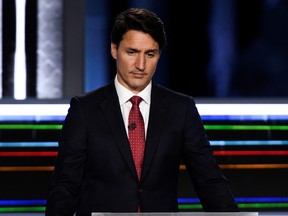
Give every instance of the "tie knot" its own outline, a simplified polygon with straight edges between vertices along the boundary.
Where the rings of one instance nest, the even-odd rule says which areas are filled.
[[[134,96],[130,98],[130,100],[133,106],[134,105],[139,106],[139,104],[142,100],[142,98],[138,96]]]

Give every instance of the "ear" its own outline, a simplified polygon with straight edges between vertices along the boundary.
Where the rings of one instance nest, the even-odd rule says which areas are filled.
[[[117,48],[116,44],[112,43],[111,44],[111,54],[114,59],[117,59]]]

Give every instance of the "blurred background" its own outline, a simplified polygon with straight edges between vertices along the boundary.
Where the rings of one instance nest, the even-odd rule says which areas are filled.
[[[115,63],[110,54],[110,30],[115,17],[119,12],[130,7],[143,7],[153,11],[163,20],[166,29],[168,44],[163,50],[154,80],[174,90],[194,96],[199,106],[199,110],[218,161],[229,181],[242,211],[288,211],[288,112],[287,105],[288,87],[288,1],[284,0],[207,0],[184,2],[167,0],[0,0],[0,58],[0,183],[0,213],[44,213],[47,185],[57,151],[57,140],[70,98],[74,95],[90,91],[103,85],[115,77]],[[180,168],[179,206],[181,211],[202,211],[201,205],[190,183],[184,166]],[[230,108],[226,113],[219,115],[201,112],[201,105],[211,105],[211,110],[217,111],[214,105],[219,103],[230,104],[238,104],[263,103],[263,111],[269,104],[277,104],[276,109],[282,111],[271,113],[272,109],[260,113],[237,114],[239,107]],[[37,105],[43,105],[43,109],[39,111]],[[229,114],[232,108],[233,114]]]
[[[155,80],[175,90],[198,97],[226,98],[231,97],[288,97],[288,91],[286,85],[288,78],[288,2],[284,0],[257,0],[251,1],[229,0],[212,0],[192,1],[186,4],[168,0],[162,1],[142,0],[119,0],[115,1],[103,0],[49,0],[2,0],[2,52],[2,98],[14,97],[14,85],[20,82],[23,88],[22,93],[26,90],[25,98],[57,98],[68,97],[96,88],[115,77],[115,64],[110,54],[110,30],[115,16],[121,11],[129,7],[145,7],[157,13],[163,21],[167,30],[168,46],[164,49]],[[26,71],[26,79],[18,80],[20,75],[14,79],[14,70]],[[16,37],[16,31],[24,37]],[[17,58],[17,53],[26,59]],[[18,17],[20,22],[15,22]]]

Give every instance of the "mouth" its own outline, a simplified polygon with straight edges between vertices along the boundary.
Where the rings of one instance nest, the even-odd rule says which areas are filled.
[[[132,75],[136,78],[143,78],[145,75],[145,73],[141,72],[132,72]]]

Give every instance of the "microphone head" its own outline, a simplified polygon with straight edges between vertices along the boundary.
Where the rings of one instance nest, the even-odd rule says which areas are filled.
[[[128,129],[129,131],[137,129],[135,128],[137,127],[135,122],[132,122],[129,126],[128,124]]]

